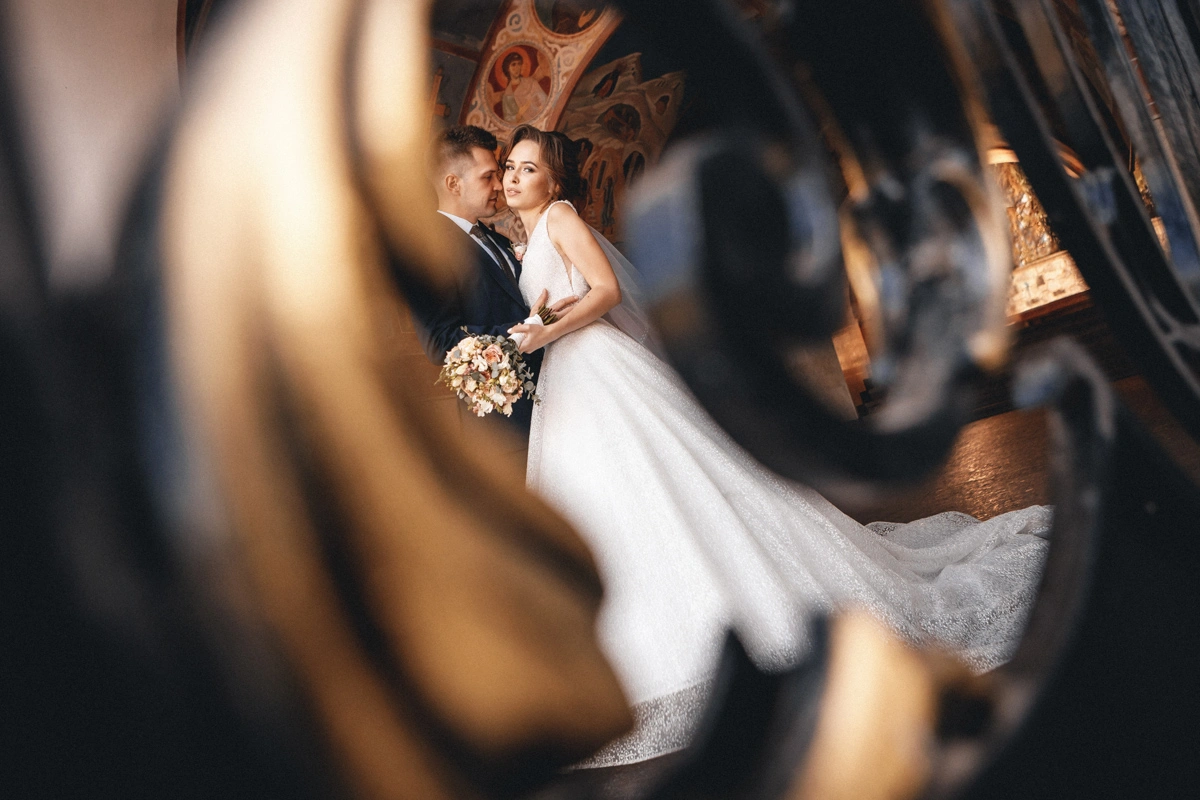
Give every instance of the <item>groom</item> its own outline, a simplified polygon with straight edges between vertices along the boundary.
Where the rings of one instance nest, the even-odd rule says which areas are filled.
[[[482,225],[479,220],[496,214],[502,189],[500,170],[494,155],[498,142],[492,133],[475,126],[456,125],[446,129],[434,139],[430,162],[431,174],[438,201],[438,213],[434,222],[439,235],[463,240],[472,263],[449,296],[436,298],[422,292],[408,292],[410,306],[424,350],[435,363],[443,363],[446,353],[464,337],[463,326],[470,334],[507,336],[509,328],[520,323],[540,324],[553,318],[544,308],[547,294],[544,290],[533,306],[539,313],[532,313],[524,301],[518,283],[522,269],[508,239]],[[525,396],[516,402],[509,420],[526,438],[529,434],[533,403]],[[536,380],[544,352],[540,350],[523,355]],[[555,313],[563,310],[574,297],[549,310]]]

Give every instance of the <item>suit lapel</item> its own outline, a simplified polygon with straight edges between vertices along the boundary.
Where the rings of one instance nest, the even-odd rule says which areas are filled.
[[[524,306],[525,302],[518,285],[500,265],[496,263],[490,255],[472,239],[471,243],[479,252],[481,266],[486,273],[490,275],[501,284],[504,289],[519,303]],[[500,252],[502,257],[506,257],[504,252],[505,248],[493,237],[489,237],[492,243]],[[472,238],[468,234],[468,239]]]
[[[521,273],[521,264],[515,257],[512,250],[511,240],[494,231],[490,231],[488,235],[490,239],[498,248],[512,270],[515,277],[519,280]]]
[[[478,243],[465,231],[452,221],[439,214],[437,216],[443,219],[448,229],[451,229],[468,240],[469,246],[476,255],[477,263],[479,271],[494,281],[518,303],[524,308],[525,302],[518,286],[508,275]],[[503,252],[503,247],[493,237],[492,242]]]

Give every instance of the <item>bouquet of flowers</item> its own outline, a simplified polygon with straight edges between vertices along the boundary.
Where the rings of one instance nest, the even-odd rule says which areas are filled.
[[[512,414],[513,404],[527,393],[533,402],[537,402],[532,372],[522,357],[515,342],[504,336],[468,335],[447,353],[438,381],[446,385],[467,403],[469,410],[477,416],[482,417],[496,410],[508,417]]]

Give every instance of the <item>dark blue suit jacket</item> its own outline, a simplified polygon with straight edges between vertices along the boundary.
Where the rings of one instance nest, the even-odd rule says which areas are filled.
[[[474,240],[451,220],[440,214],[436,214],[437,235],[462,238],[467,252],[474,258],[473,269],[467,271],[448,296],[439,296],[405,287],[415,325],[426,353],[434,363],[441,364],[447,352],[464,337],[463,326],[473,335],[506,335],[509,328],[530,316],[530,310],[524,301],[517,285]],[[526,396],[514,404],[513,415],[507,419],[526,437],[529,431],[533,404]],[[520,263],[513,257],[509,240],[500,234],[488,232],[494,242],[513,268],[516,276],[520,277]],[[543,356],[543,350],[523,355],[536,380]]]

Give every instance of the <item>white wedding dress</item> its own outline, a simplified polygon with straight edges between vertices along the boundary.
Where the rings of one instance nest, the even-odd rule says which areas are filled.
[[[912,641],[933,640],[953,650],[977,671],[992,668],[1010,657],[1026,622],[1041,572],[1052,514],[1045,506],[1022,509],[983,522],[954,511],[907,524],[859,525],[809,488],[782,479],[757,463],[710,419],[673,370],[642,343],[605,317],[548,345],[541,369],[529,443],[527,484],[575,525],[595,554],[606,590],[597,636],[636,711],[638,729],[585,764],[599,766],[639,761],[685,746],[715,667],[725,629],[734,627],[758,664],[778,668],[798,658],[805,646],[804,618],[814,611],[851,605],[868,609]],[[581,272],[567,265],[549,239],[545,212],[529,237],[519,284],[528,303],[546,287],[551,301],[589,291]],[[613,263],[622,260],[608,242],[593,231]],[[618,277],[629,281],[617,262]]]

